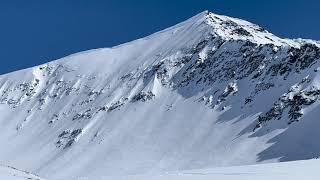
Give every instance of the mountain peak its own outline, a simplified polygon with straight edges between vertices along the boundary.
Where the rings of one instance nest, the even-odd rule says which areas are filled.
[[[216,14],[208,11],[203,11],[205,12],[200,13],[198,17],[202,17],[203,22],[209,26],[212,30],[212,34],[216,36],[222,37],[224,39],[228,40],[232,39],[237,40],[248,40],[258,44],[272,44],[280,46],[283,45],[288,45],[297,46],[298,44],[291,40],[282,39],[274,35],[263,28],[263,27],[241,19]]]
[[[205,24],[208,31],[215,37],[219,37],[225,40],[246,40],[258,44],[272,44],[278,46],[284,46],[299,47],[303,44],[307,43],[311,43],[319,46],[319,42],[313,40],[295,39],[291,39],[281,38],[271,33],[262,27],[258,25],[242,19],[221,15],[206,10],[180,24],[189,23],[200,24]]]

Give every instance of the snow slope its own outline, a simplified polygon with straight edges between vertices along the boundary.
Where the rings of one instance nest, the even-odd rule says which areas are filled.
[[[296,161],[281,163],[275,163],[256,165],[240,166],[226,167],[207,169],[192,170],[186,171],[171,172],[167,172],[160,174],[127,175],[117,176],[110,176],[106,175],[95,179],[96,180],[138,180],[210,180],[214,179],[225,180],[246,180],[250,179],[261,180],[284,180],[282,179],[299,180],[303,179],[314,180],[319,179],[320,175],[318,168],[320,164],[320,160],[309,160],[305,161]],[[40,178],[27,172],[21,171],[11,167],[6,167],[0,166],[0,179],[5,180],[43,180]],[[84,180],[89,179],[88,177],[84,176],[78,179]]]
[[[31,173],[18,170],[16,168],[10,167],[0,166],[0,179],[3,180],[44,180],[36,176],[31,174]]]
[[[309,160],[305,161],[297,161],[282,163],[276,163],[257,165],[218,168],[198,170],[194,170],[179,172],[173,172],[160,175],[144,175],[109,177],[104,177],[105,180],[111,179],[126,180],[210,180],[214,179],[225,180],[246,180],[250,179],[261,180],[282,180],[286,179],[295,180],[299,180],[303,179],[314,180],[319,179],[320,175],[318,169],[320,161],[318,160]]]
[[[320,147],[316,137],[320,136],[318,116],[320,87],[319,66],[320,52],[319,43],[311,40],[292,40],[279,38],[258,26],[239,19],[203,12],[177,25],[144,38],[115,47],[92,50],[72,55],[46,64],[0,76],[0,144],[0,162],[36,173],[44,177],[67,179],[85,176],[91,179],[107,175],[126,175],[209,168],[214,167],[309,159],[319,157]]]

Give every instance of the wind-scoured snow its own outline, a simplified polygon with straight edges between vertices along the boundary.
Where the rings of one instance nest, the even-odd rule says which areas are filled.
[[[317,140],[320,134],[318,130],[320,123],[317,119],[320,92],[319,75],[320,48],[318,42],[310,40],[294,40],[282,39],[270,33],[257,25],[239,19],[203,12],[177,25],[141,39],[111,48],[103,48],[79,53],[35,67],[0,76],[0,144],[0,162],[38,174],[49,179],[67,179],[81,177],[123,176],[125,175],[179,171],[227,166],[319,158],[320,146]]]

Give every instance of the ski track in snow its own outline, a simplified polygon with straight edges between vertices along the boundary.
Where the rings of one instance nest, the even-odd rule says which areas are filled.
[[[28,172],[22,171],[12,167],[0,166],[0,179],[3,180],[45,180],[41,178]]]

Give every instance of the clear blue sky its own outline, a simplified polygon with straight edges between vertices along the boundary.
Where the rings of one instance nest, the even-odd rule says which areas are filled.
[[[320,40],[320,0],[314,0],[19,0],[0,0],[0,74],[40,64],[77,52],[94,48],[109,47],[139,38],[173,25],[186,19],[202,11],[207,10],[217,13],[245,19],[260,25],[277,35],[282,37],[295,38],[299,37]]]

